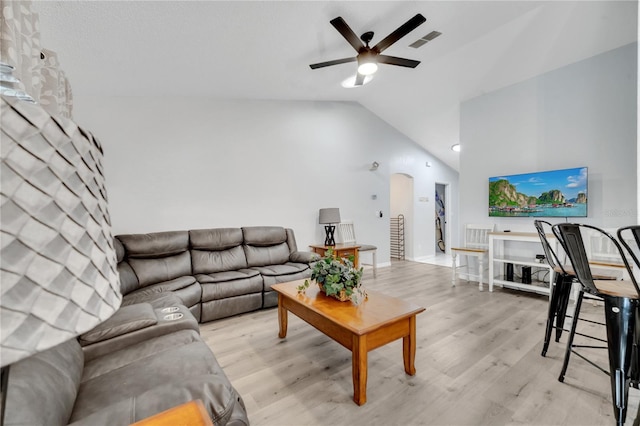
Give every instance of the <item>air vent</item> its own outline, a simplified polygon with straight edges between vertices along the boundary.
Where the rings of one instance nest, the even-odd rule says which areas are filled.
[[[409,45],[409,47],[418,48],[422,46],[428,42],[436,38],[442,34],[443,33],[441,33],[437,31],[432,31],[426,35],[421,38],[417,40],[413,43]]]

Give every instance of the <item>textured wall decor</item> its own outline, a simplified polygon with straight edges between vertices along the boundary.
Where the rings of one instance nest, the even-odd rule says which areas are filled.
[[[0,248],[0,362],[3,367],[35,353],[40,352],[89,330],[112,315],[121,301],[102,164],[102,150],[97,140],[70,120],[52,116],[39,105],[2,97],[0,114],[2,151],[1,163]]]

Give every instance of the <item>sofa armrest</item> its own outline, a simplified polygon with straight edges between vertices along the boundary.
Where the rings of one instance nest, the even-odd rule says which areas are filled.
[[[110,339],[148,327],[157,324],[157,317],[152,306],[148,303],[137,304],[121,307],[114,315],[88,332],[79,337],[79,343],[84,346]]]
[[[297,251],[290,254],[290,261],[298,263],[305,263],[309,264],[318,261],[321,257],[317,253],[302,251]]]

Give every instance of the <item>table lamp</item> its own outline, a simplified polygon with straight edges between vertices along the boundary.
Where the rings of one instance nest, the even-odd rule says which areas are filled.
[[[1,297],[0,302],[0,354],[2,405],[0,424],[5,418],[5,404],[10,364],[47,350],[92,329],[112,315],[122,303],[103,174],[102,153],[99,143],[91,134],[79,128],[71,120],[50,116],[39,104],[24,102],[17,98],[3,96],[0,100],[0,115],[2,148],[0,198],[1,233],[0,266]]]
[[[319,210],[319,224],[325,224],[325,230],[326,236],[324,244],[327,246],[335,246],[335,242],[334,237],[335,227],[333,224],[341,222],[339,210],[338,208],[324,208]]]

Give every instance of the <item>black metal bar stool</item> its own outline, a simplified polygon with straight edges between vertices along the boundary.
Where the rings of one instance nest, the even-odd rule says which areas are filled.
[[[552,228],[560,235],[563,246],[568,255],[578,280],[588,292],[600,296],[604,302],[607,337],[607,345],[609,356],[609,373],[611,383],[612,401],[616,422],[620,426],[624,425],[628,403],[628,392],[631,378],[635,373],[632,369],[632,357],[639,354],[633,349],[638,343],[638,334],[636,330],[638,319],[638,308],[640,304],[640,290],[623,249],[619,242],[608,233],[596,227],[582,224],[557,224]],[[595,280],[593,276],[585,248],[581,230],[595,232],[607,238],[616,249],[630,276],[630,280]],[[567,355],[571,350],[571,343],[568,342]],[[576,330],[572,327],[570,342]]]
[[[634,265],[635,269],[628,272],[631,274],[635,274],[637,283],[637,274],[640,274],[640,225],[635,225],[633,226],[629,226],[618,229],[617,233],[618,239],[625,248]],[[640,388],[640,349],[639,345],[640,339],[640,307],[638,307],[638,311],[636,317],[636,326],[635,331],[637,335],[634,344],[633,349],[631,370],[632,370],[631,378],[632,384],[635,388]],[[624,237],[626,234],[630,234],[633,239]],[[635,245],[631,242],[635,240]]]
[[[541,355],[546,356],[553,330],[556,329],[555,341],[559,342],[563,331],[571,331],[564,328],[566,318],[572,318],[573,335],[579,335],[606,344],[606,340],[585,334],[577,332],[574,327],[580,321],[598,324],[604,327],[604,323],[581,318],[579,315],[584,294],[582,291],[578,292],[573,315],[567,315],[567,310],[570,299],[573,283],[577,281],[574,270],[561,260],[561,256],[566,259],[565,251],[556,253],[547,238],[547,230],[552,231],[552,225],[548,222],[535,219],[534,224],[538,232],[544,250],[547,263],[556,272],[555,281],[551,284],[549,305],[543,347]],[[572,340],[572,348],[599,348],[606,349],[606,346],[580,345],[574,345]],[[558,380],[564,381],[564,374],[568,365],[569,356],[565,356],[563,372]],[[598,275],[597,279],[615,279],[615,277]],[[555,235],[562,248],[561,236]],[[578,356],[583,357],[578,352]]]
[[[564,328],[564,323],[571,290],[574,279],[576,278],[572,270],[570,272],[562,263],[548,241],[546,234],[545,226],[551,229],[551,223],[540,220],[535,220],[534,224],[540,238],[543,249],[545,253],[546,261],[556,274],[555,281],[550,284],[550,299],[543,347],[541,355],[546,356],[552,333],[554,327],[556,330],[555,342],[559,342]],[[573,317],[577,318],[579,314],[579,310],[577,305]]]

